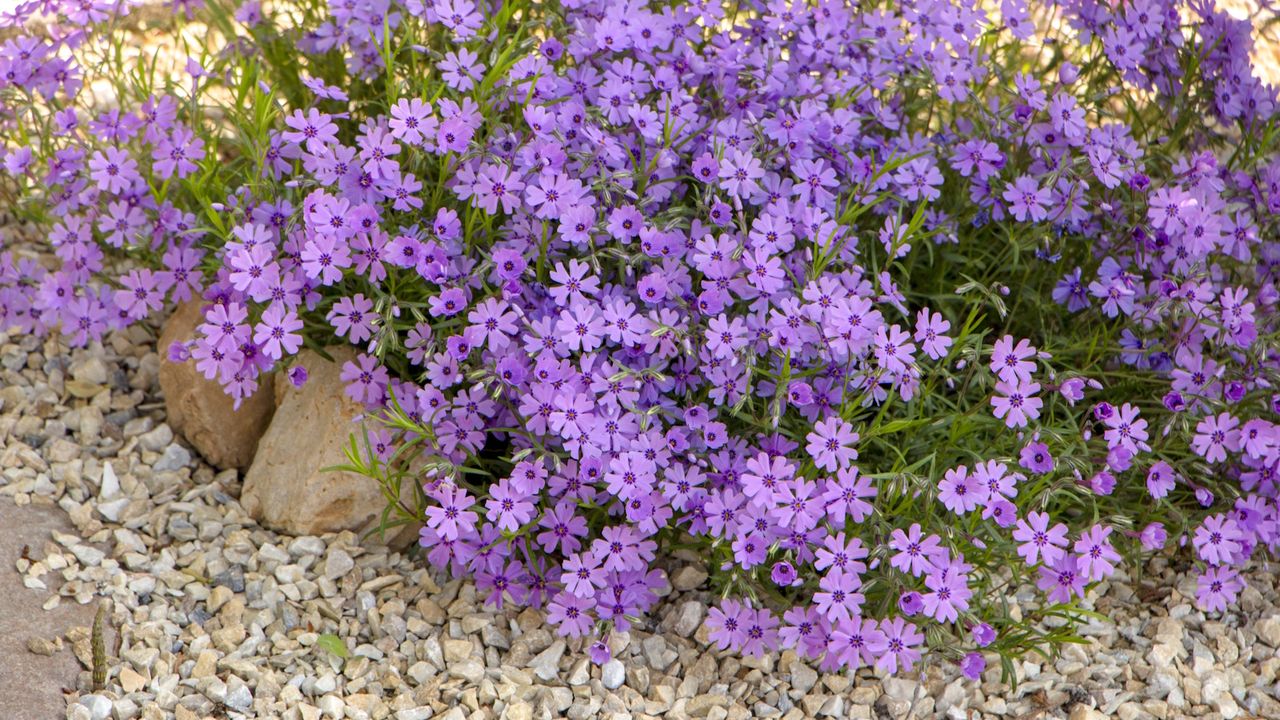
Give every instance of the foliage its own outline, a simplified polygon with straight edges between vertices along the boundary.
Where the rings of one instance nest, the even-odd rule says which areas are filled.
[[[663,554],[686,547],[706,557],[722,602],[709,618],[716,644],[750,654],[788,646],[825,666],[910,670],[926,649],[981,674],[984,648],[1003,659],[1070,640],[1087,587],[1147,553],[1190,540],[1205,610],[1224,611],[1243,586],[1237,570],[1280,540],[1277,505],[1277,220],[1280,198],[1275,92],[1252,75],[1250,25],[1197,2],[1001,4],[998,13],[961,0],[896,3],[677,2],[404,0],[181,5],[170,38],[185,67],[127,51],[127,5],[53,1],[25,6],[6,18],[15,35],[1,46],[4,166],[21,213],[48,225],[56,270],[11,253],[0,270],[0,312],[6,324],[83,343],[196,297],[207,317],[197,341],[165,350],[245,398],[270,371],[305,383],[297,353],[346,342],[362,350],[342,371],[347,393],[379,420],[353,435],[348,466],[382,481],[389,503],[383,526],[418,522],[429,563],[474,577],[490,602],[543,606],[561,634],[602,636],[645,615],[665,582]],[[1012,616],[1007,599],[1025,583],[1038,587],[1037,605]]]

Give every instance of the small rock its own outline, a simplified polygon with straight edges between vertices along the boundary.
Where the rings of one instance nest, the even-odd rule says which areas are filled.
[[[140,446],[147,450],[154,452],[160,452],[168,446],[173,440],[174,435],[172,429],[166,424],[162,424],[150,431],[138,437],[138,441]]]
[[[34,654],[44,656],[52,656],[58,649],[57,643],[42,637],[32,637],[27,640],[27,649]]]
[[[682,603],[677,610],[676,618],[673,629],[679,636],[688,638],[694,635],[702,624],[705,614],[705,607],[699,602],[690,600]]]
[[[128,666],[121,669],[118,680],[123,690],[127,693],[132,693],[141,690],[146,684],[146,679],[141,675]]]
[[[1260,639],[1270,647],[1280,649],[1280,615],[1274,615],[1264,619],[1258,620],[1255,624],[1254,629],[1259,639]]]
[[[549,682],[558,676],[559,668],[559,662],[567,647],[563,640],[558,640],[536,656],[528,665],[541,680]]]
[[[578,686],[587,684],[590,680],[590,664],[587,658],[579,658],[574,664],[567,681],[570,686]]]
[[[355,564],[351,556],[344,550],[337,548],[331,548],[324,562],[323,574],[325,578],[332,580],[336,580],[344,576],[354,568]]]
[[[241,684],[234,690],[229,693],[223,703],[231,708],[242,712],[246,712],[252,707],[253,701],[252,693],[246,685]]]
[[[90,567],[100,565],[105,558],[105,553],[95,548],[85,545],[74,545],[69,549],[72,553],[83,566]]]
[[[222,585],[217,585],[210,590],[209,596],[206,602],[207,611],[212,614],[216,614],[229,601],[234,598],[234,594],[230,587]]]
[[[816,671],[801,662],[797,661],[791,666],[791,687],[801,695],[807,694],[814,686],[817,683],[818,675]]]
[[[506,720],[532,720],[533,714],[533,708],[529,703],[523,702],[518,702],[508,705],[502,717]]]
[[[727,696],[722,694],[713,694],[709,693],[696,696],[687,701],[685,708],[685,713],[692,718],[708,717],[714,708],[721,708],[728,704],[729,700]]]
[[[1076,703],[1072,708],[1069,715],[1069,720],[1107,720],[1107,716],[1097,710],[1082,703]]]
[[[112,463],[108,461],[103,464],[102,474],[99,486],[100,487],[98,496],[100,500],[108,500],[121,494],[121,487],[117,476],[113,468]]]
[[[616,689],[622,685],[626,676],[626,668],[622,662],[615,658],[605,663],[602,667],[602,672],[601,681],[605,688],[612,690]]]
[[[468,660],[448,666],[448,671],[451,676],[461,678],[472,684],[478,683],[484,678],[485,670],[483,664],[475,660]]]
[[[442,641],[444,656],[447,663],[452,664],[461,662],[471,657],[474,649],[471,641],[463,639],[453,639],[447,638]]]
[[[80,698],[79,703],[89,709],[92,720],[107,720],[110,716],[112,709],[112,702],[107,698],[100,695],[87,695]]]
[[[345,704],[341,699],[331,694],[327,694],[320,699],[319,706],[322,716],[330,718],[332,720],[342,720],[345,713]]]
[[[191,678],[201,678],[213,676],[216,670],[217,656],[215,652],[211,650],[206,650],[200,653],[190,675]]]
[[[882,682],[882,686],[887,696],[896,700],[908,702],[913,702],[916,698],[917,692],[920,686],[919,682],[913,679],[896,677],[886,677]]]
[[[88,357],[83,360],[72,364],[70,368],[71,377],[78,382],[93,385],[106,385],[110,378],[110,372],[105,362],[100,357]]]
[[[166,448],[160,460],[156,462],[153,469],[158,472],[170,472],[175,471],[190,465],[192,461],[192,457],[189,451],[180,445],[173,443]]]
[[[687,565],[678,569],[672,578],[672,586],[679,591],[690,591],[695,589],[708,579],[708,574],[701,568],[691,565]]]

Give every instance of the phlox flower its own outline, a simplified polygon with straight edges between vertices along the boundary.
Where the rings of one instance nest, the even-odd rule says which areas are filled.
[[[846,621],[835,623],[831,633],[830,652],[835,653],[842,666],[855,669],[862,665],[873,665],[876,661],[878,653],[874,648],[888,648],[888,643],[884,633],[879,630],[879,624],[874,619],[855,616]]]
[[[1111,575],[1121,558],[1112,545],[1109,538],[1112,531],[1111,527],[1100,525],[1092,525],[1074,544],[1073,549],[1077,556],[1077,564],[1081,572],[1085,574],[1090,582],[1100,581]]]
[[[724,599],[718,607],[709,608],[706,623],[710,630],[709,639],[721,650],[737,649],[742,647],[746,640],[746,626],[750,619],[751,610],[734,599]]]
[[[1000,380],[1006,383],[1030,383],[1032,379],[1032,374],[1035,370],[1035,361],[1028,359],[1035,357],[1037,350],[1027,339],[1020,340],[1014,346],[1014,338],[1010,335],[1006,335],[997,341],[993,347],[990,365],[992,372],[996,373]]]
[[[868,645],[871,652],[878,657],[875,664],[876,668],[891,674],[897,673],[900,667],[904,672],[909,672],[922,656],[918,648],[924,641],[924,635],[918,631],[917,626],[898,617],[879,622],[878,629],[882,636]]]
[[[966,514],[978,507],[986,491],[978,483],[974,477],[970,476],[968,467],[960,466],[947,470],[938,485],[939,491],[938,498],[948,510],[959,515]]]
[[[749,153],[735,149],[727,153],[724,159],[720,162],[719,171],[720,185],[729,194],[737,198],[744,199],[759,191],[759,187],[756,181],[763,177],[765,172],[760,161]]]
[[[952,344],[952,339],[945,334],[951,327],[949,322],[939,313],[935,312],[931,314],[928,308],[923,308],[917,315],[914,339],[921,344],[921,349],[932,359],[936,360],[946,356],[948,351]]]
[[[1123,448],[1133,454],[1151,450],[1145,441],[1150,437],[1146,429],[1148,424],[1146,420],[1139,417],[1139,409],[1126,402],[1104,421],[1107,428],[1103,436],[1109,447],[1118,447]]]
[[[455,540],[474,529],[479,516],[469,509],[474,506],[474,500],[463,490],[448,483],[430,495],[439,504],[428,504],[426,511],[426,526],[437,533],[445,540]]]
[[[1021,543],[1018,549],[1019,556],[1023,557],[1027,565],[1034,565],[1039,559],[1047,565],[1053,565],[1066,554],[1068,528],[1065,524],[1059,523],[1049,528],[1050,519],[1048,514],[1043,512],[1030,512],[1025,519],[1017,520],[1017,528],[1013,534],[1013,538]]]
[[[806,448],[818,468],[830,471],[845,469],[859,455],[855,447],[860,435],[853,431],[853,426],[837,417],[833,416],[815,424],[814,431],[807,434],[808,444]]]
[[[487,518],[503,531],[514,532],[534,517],[535,507],[526,494],[519,491],[504,480],[492,485],[489,490],[490,498],[486,500]]]
[[[1086,582],[1086,575],[1080,570],[1076,557],[1068,554],[1063,554],[1052,566],[1047,564],[1040,567],[1040,576],[1037,582],[1037,587],[1048,594],[1049,601],[1057,603],[1068,603],[1073,595],[1082,596]]]
[[[88,163],[91,178],[103,192],[115,194],[122,193],[140,179],[136,162],[125,150],[111,147],[95,152]]]
[[[1220,513],[1206,517],[1195,531],[1192,542],[1198,556],[1206,562],[1215,565],[1223,565],[1232,564],[1241,558],[1244,549],[1245,535],[1235,520]]]
[[[910,336],[897,325],[888,326],[880,325],[875,331],[874,352],[876,360],[885,371],[895,375],[905,373],[912,362],[915,349],[914,343],[910,342]]]
[[[278,360],[287,355],[296,354],[302,345],[302,336],[296,332],[305,326],[293,310],[278,303],[272,303],[263,313],[260,321],[255,327],[254,342],[260,346],[267,357]]]
[[[328,144],[336,141],[338,128],[332,121],[329,115],[315,108],[305,111],[298,109],[285,118],[285,123],[291,129],[282,134],[282,138],[286,141],[298,145],[304,145],[309,153],[320,153]]]
[[[1236,601],[1240,591],[1244,589],[1245,584],[1235,569],[1229,567],[1216,566],[1205,569],[1197,578],[1197,588],[1196,595],[1198,607],[1207,612],[1218,612],[1223,611]]]
[[[450,51],[446,53],[442,61],[437,66],[442,72],[441,76],[449,87],[460,92],[468,92],[480,78],[482,73],[486,67],[484,63],[478,61],[478,55],[464,47],[454,51]]]
[[[1051,196],[1050,190],[1039,188],[1035,179],[1023,174],[1007,186],[1002,196],[1009,204],[1010,213],[1020,222],[1029,220],[1036,222],[1046,219],[1048,215],[1046,205],[1050,202]]]
[[[946,623],[955,622],[959,616],[959,612],[966,610],[969,606],[969,599],[973,596],[964,575],[953,571],[940,571],[936,570],[925,575],[925,585],[930,591],[922,596],[922,608],[924,613],[935,620]]]
[[[822,496],[827,518],[836,527],[843,527],[847,521],[862,522],[872,513],[873,507],[865,498],[872,498],[876,496],[877,490],[868,477],[860,474],[857,467],[852,465],[839,471],[835,480],[828,479],[825,491]]]
[[[346,384],[345,394],[355,401],[369,405],[378,405],[383,401],[390,376],[374,356],[360,354],[355,361],[346,361],[339,376]]]
[[[1195,429],[1196,433],[1191,442],[1192,449],[1210,463],[1216,463],[1226,459],[1228,452],[1235,452],[1239,450],[1240,431],[1238,430],[1239,420],[1228,412],[1223,412],[1216,416],[1207,416],[1198,423]]]
[[[1044,402],[1034,394],[1040,390],[1040,385],[1034,382],[1011,385],[999,380],[996,384],[996,394],[990,400],[995,417],[1004,419],[1008,428],[1025,427],[1029,421],[1037,418]]]
[[[581,637],[587,635],[594,623],[590,612],[596,605],[594,598],[584,598],[576,596],[566,590],[557,594],[547,606],[547,620],[557,627],[557,634],[563,637]]]
[[[922,537],[922,529],[919,523],[913,523],[906,532],[899,528],[892,530],[889,548],[897,552],[890,559],[890,566],[903,572],[917,577],[933,569],[938,558],[946,554],[945,548],[941,547],[939,538],[932,534]]]
[[[864,596],[858,592],[862,585],[860,577],[854,572],[833,568],[819,580],[819,591],[814,594],[813,601],[818,611],[831,622],[835,623],[849,620],[859,615]]]

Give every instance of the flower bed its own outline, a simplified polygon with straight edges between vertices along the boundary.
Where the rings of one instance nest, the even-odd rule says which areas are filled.
[[[123,51],[128,6],[53,2],[6,15],[13,37],[0,46],[7,188],[20,211],[47,224],[57,269],[10,256],[0,270],[0,310],[6,323],[82,345],[194,296],[206,303],[198,340],[167,349],[244,399],[273,371],[302,384],[299,349],[349,343],[361,354],[342,368],[347,394],[377,418],[354,436],[348,467],[380,480],[393,500],[383,525],[419,523],[426,562],[474,578],[492,602],[543,606],[560,634],[599,638],[640,618],[657,602],[665,553],[685,547],[705,558],[723,602],[709,619],[714,642],[750,655],[786,647],[825,666],[910,670],[927,650],[980,674],[986,650],[1003,658],[1071,639],[1079,597],[1122,562],[1172,545],[1191,545],[1204,609],[1223,611],[1243,587],[1237,569],[1280,541],[1277,512],[1276,227],[1280,204],[1276,95],[1250,72],[1250,25],[1199,5],[1167,2],[972,5],[930,1],[891,5],[595,2],[474,4],[470,1],[177,5],[170,36],[186,73],[168,72]],[[1040,588],[1039,605],[1012,616],[1004,599],[1023,582]],[[82,87],[109,88],[116,106],[96,104]]]

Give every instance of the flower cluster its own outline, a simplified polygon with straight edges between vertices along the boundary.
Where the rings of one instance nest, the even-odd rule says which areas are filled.
[[[195,342],[164,349],[245,399],[271,371],[306,381],[293,360],[305,344],[357,347],[341,371],[346,393],[380,419],[352,466],[389,484],[412,483],[421,506],[401,506],[432,566],[473,576],[489,602],[543,607],[560,635],[598,637],[642,618],[663,593],[667,552],[692,546],[709,562],[723,602],[707,619],[715,644],[751,655],[788,647],[830,669],[865,665],[904,672],[933,650],[978,677],[987,650],[1008,656],[1070,635],[1035,620],[1070,614],[1089,588],[1130,559],[1188,538],[1199,568],[1201,606],[1222,611],[1238,596],[1242,565],[1280,545],[1277,304],[1280,163],[1275,154],[1276,93],[1252,74],[1250,25],[1196,2],[1063,0],[1049,12],[1008,0],[995,11],[968,0],[738,2],[369,0],[181,6],[208,19],[221,52],[192,47],[184,72],[160,78],[113,61],[125,4],[53,1],[20,7],[3,22],[60,21],[0,44],[0,140],[11,193],[48,226],[56,270],[10,255],[0,266],[0,322],[85,345],[176,302],[200,302],[206,319]],[[80,91],[90,66],[117,82],[117,106],[103,107]],[[1039,588],[1039,605],[1014,618],[1000,601],[1022,583]]]

